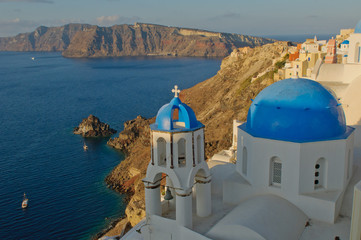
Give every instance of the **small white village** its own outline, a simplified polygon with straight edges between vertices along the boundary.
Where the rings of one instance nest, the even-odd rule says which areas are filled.
[[[210,239],[229,240],[290,240],[294,239],[309,240],[361,240],[361,20],[354,29],[344,29],[334,38],[328,40],[308,39],[290,50],[287,63],[275,75],[276,82],[259,93],[252,102],[246,122],[230,119],[233,123],[233,143],[231,148],[222,151],[206,161],[204,149],[204,131],[206,127],[199,121],[191,108],[182,102],[178,96],[179,90],[177,86],[172,90],[174,97],[170,102],[159,109],[155,123],[151,125],[151,157],[144,182],[145,189],[146,217],[121,238],[125,240],[175,239],[200,240]],[[101,239],[117,239],[113,236]]]

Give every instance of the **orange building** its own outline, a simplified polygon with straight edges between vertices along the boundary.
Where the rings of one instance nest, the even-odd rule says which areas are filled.
[[[327,53],[325,59],[325,63],[334,64],[332,63],[337,63],[336,46],[336,39],[333,39],[333,38],[329,40],[327,44]]]
[[[291,53],[289,53],[289,61],[294,61],[299,58],[299,53],[302,47],[302,44],[297,44],[297,50],[295,52]]]

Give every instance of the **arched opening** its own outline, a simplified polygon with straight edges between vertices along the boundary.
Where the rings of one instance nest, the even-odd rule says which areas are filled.
[[[178,166],[181,167],[185,167],[186,165],[186,140],[183,138],[182,138],[178,141],[177,146],[178,144]]]
[[[173,121],[178,121],[179,119],[179,109],[177,108],[176,107],[173,111],[173,116],[172,117]]]
[[[316,163],[315,165],[314,182],[314,189],[326,188],[326,162],[325,158],[319,158]]]
[[[183,119],[181,119],[180,112],[181,114],[180,109],[177,108],[173,109],[172,114],[172,119],[173,127],[176,128],[183,128],[185,127],[185,123]]]
[[[247,167],[248,163],[247,160],[248,162],[247,155],[247,148],[245,147],[243,147],[242,156],[242,172],[246,177],[247,175]]]
[[[280,187],[282,182],[282,163],[280,159],[281,158],[274,156],[276,157],[272,157],[270,161],[270,185],[278,187]]]
[[[163,202],[162,207],[162,216],[171,219],[175,219],[176,203],[176,195],[175,191],[174,186],[169,176],[163,173],[162,175],[161,188],[161,202]]]
[[[153,214],[165,217],[171,219],[175,219],[176,201],[176,195],[173,183],[170,178],[165,172],[160,172],[155,175],[153,183],[150,187],[145,186],[146,192],[146,211]]]
[[[157,152],[158,166],[166,166],[166,142],[164,138],[158,138],[157,141]]]
[[[201,158],[202,154],[201,141],[201,136],[199,135],[198,134],[196,142],[197,146],[197,160],[198,164],[201,163],[202,159]]]

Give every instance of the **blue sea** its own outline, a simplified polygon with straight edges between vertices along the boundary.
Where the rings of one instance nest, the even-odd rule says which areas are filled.
[[[0,52],[0,239],[89,239],[104,228],[110,221],[123,215],[125,207],[123,196],[107,188],[104,182],[105,176],[125,158],[121,152],[106,146],[107,139],[85,139],[72,133],[72,129],[91,113],[114,128],[121,132],[124,122],[140,115],[147,117],[155,116],[158,109],[172,98],[171,90],[176,83],[182,89],[190,87],[216,74],[220,65],[221,59],[185,58],[114,58],[92,59],[71,59],[63,58],[60,53],[38,53]],[[22,196],[25,191],[29,199],[29,206],[26,210],[21,209]],[[83,140],[89,147],[88,152],[83,151]]]

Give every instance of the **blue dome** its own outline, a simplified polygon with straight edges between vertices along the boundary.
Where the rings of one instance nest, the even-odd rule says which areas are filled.
[[[340,44],[349,44],[349,40],[345,40]]]
[[[260,92],[251,105],[248,114],[247,123],[243,125],[243,129],[253,136],[257,137],[296,142],[319,141],[326,140],[339,137],[346,132],[345,114],[342,107],[331,92],[326,89],[319,83],[311,80],[299,78],[301,79],[288,79],[277,82],[271,85]]]
[[[355,28],[354,33],[361,33],[361,19],[357,24]]]
[[[181,101],[178,97],[174,97],[169,104],[166,104],[160,108],[157,114],[156,118],[156,122],[150,127],[154,130],[169,131],[184,131],[193,130],[197,128],[203,127],[204,125],[197,121],[194,111],[187,105],[181,102]],[[174,112],[176,110],[178,110],[178,119]]]

